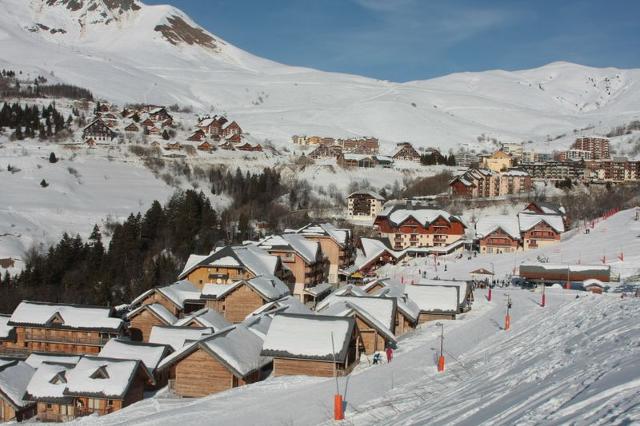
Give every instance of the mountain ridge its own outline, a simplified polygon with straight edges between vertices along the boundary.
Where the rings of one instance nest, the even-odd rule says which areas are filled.
[[[232,113],[256,136],[284,144],[294,134],[316,134],[340,137],[345,136],[370,135],[387,142],[406,140],[421,146],[439,146],[445,150],[461,144],[476,145],[482,133],[505,142],[532,140],[543,145],[546,139],[587,127],[607,128],[638,118],[640,111],[639,69],[595,68],[563,62],[555,62],[535,69],[516,71],[493,70],[473,73],[457,73],[431,79],[398,83],[347,74],[323,72],[308,68],[289,66],[255,56],[238,48],[201,27],[179,9],[164,5],[150,6],[135,0],[35,0],[29,3],[19,0],[5,0],[0,7],[5,12],[0,19],[0,65],[45,75],[88,88],[101,98],[120,103],[139,102],[192,105],[198,112]],[[77,20],[84,15],[84,25]]]

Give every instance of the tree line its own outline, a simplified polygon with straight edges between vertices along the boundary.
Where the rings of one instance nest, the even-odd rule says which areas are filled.
[[[41,139],[47,139],[59,133],[71,125],[73,119],[71,115],[65,120],[64,116],[56,109],[53,103],[41,109],[36,105],[21,105],[17,103],[9,104],[5,102],[0,110],[0,128],[5,127],[15,130],[11,137],[19,140],[38,137]]]
[[[442,155],[439,151],[434,151],[427,154],[422,154],[420,157],[420,161],[422,165],[441,165],[456,166],[456,160],[454,154],[446,155]]]

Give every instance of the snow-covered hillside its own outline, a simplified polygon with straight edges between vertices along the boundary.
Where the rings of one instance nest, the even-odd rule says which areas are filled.
[[[340,388],[347,402],[346,424],[361,425],[379,424],[464,425],[634,424],[640,422],[640,299],[629,297],[621,299],[619,294],[594,295],[583,292],[550,288],[547,293],[547,307],[540,307],[541,293],[511,288],[494,290],[492,302],[486,301],[486,290],[476,290],[473,310],[454,321],[444,321],[447,368],[444,374],[437,373],[435,362],[439,347],[439,328],[430,323],[402,337],[392,363],[369,367],[365,360],[348,379],[340,379]],[[162,394],[105,417],[81,419],[79,423],[105,425],[142,425],[206,423],[248,425],[297,425],[330,424],[335,381],[331,379],[300,377],[280,377],[199,399],[178,399]],[[635,212],[627,209],[598,224],[589,245],[614,253],[620,245],[629,249],[624,261],[637,269],[640,261],[640,223],[634,220]],[[551,257],[557,251],[568,253],[588,244],[576,237],[545,249],[540,254]],[[486,263],[495,262],[500,274],[509,271],[504,266],[512,260],[510,255],[482,256]],[[507,292],[513,300],[511,331],[503,331]],[[457,262],[467,272],[477,266],[465,260]],[[633,268],[616,268],[626,280]],[[618,228],[625,232],[607,233]]]
[[[116,102],[148,102],[191,105],[201,111],[227,112],[237,118],[251,134],[284,144],[294,134],[315,134],[333,136],[371,135],[387,142],[407,140],[422,146],[437,146],[446,149],[462,143],[475,143],[482,133],[506,142],[529,140],[541,143],[551,137],[594,126],[590,131],[604,131],[640,116],[640,70],[598,69],[567,63],[555,63],[533,70],[513,72],[499,71],[456,74],[432,80],[398,83],[282,65],[247,53],[201,28],[182,12],[170,6],[147,6],[136,0],[2,0],[0,6],[0,67],[23,70],[34,75],[40,74],[91,89],[99,96]]]

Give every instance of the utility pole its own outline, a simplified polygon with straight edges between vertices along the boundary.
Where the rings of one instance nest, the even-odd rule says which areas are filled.
[[[444,343],[444,324],[440,322],[438,322],[434,325],[441,327],[440,344],[440,354],[438,360],[438,364],[437,368],[438,372],[444,372],[445,368],[445,360],[443,347]]]

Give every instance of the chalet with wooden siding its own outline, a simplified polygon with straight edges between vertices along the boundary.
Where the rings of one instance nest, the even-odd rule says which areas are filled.
[[[385,350],[387,345],[396,343],[395,331],[396,315],[396,300],[392,298],[361,296],[354,297],[346,296],[338,296],[333,298],[328,305],[317,313],[324,315],[343,317],[351,317],[355,319],[358,332],[358,349],[368,355]]]
[[[280,258],[284,266],[292,271],[295,282],[293,294],[302,298],[305,289],[316,285],[325,282],[327,277],[329,267],[329,263],[322,250],[319,242],[305,239],[304,236],[297,234],[281,234],[267,237],[257,243],[258,246],[270,254]]]
[[[235,120],[230,122],[231,123],[227,123],[223,126],[222,131],[223,137],[227,139],[235,135],[240,135],[243,133],[242,130]]]
[[[124,130],[127,132],[139,132],[140,130],[140,129],[135,123],[131,123],[125,127]]]
[[[330,145],[318,145],[314,150],[309,153],[308,157],[313,159],[336,158],[342,154],[342,149],[340,146]]]
[[[237,149],[241,151],[256,152],[262,152],[263,150],[262,145],[258,144],[253,145],[248,142],[244,144],[237,147]]]
[[[395,264],[400,260],[399,253],[392,249],[389,245],[388,239],[384,238],[377,239],[375,238],[361,238],[358,242],[358,247],[356,259],[353,265],[344,270],[344,274],[349,275],[353,278],[361,278],[373,275],[374,271],[380,267],[389,264]]]
[[[380,283],[382,282],[386,285],[373,294],[378,297],[395,298],[397,305],[395,323],[395,335],[400,336],[413,330],[417,327],[420,314],[420,309],[416,303],[405,294],[404,289],[404,285],[393,284],[389,284],[383,281],[378,281],[375,286],[369,288],[378,288]]]
[[[351,230],[346,228],[337,228],[333,225],[329,223],[323,223],[319,224],[309,224],[297,230],[286,230],[287,233],[295,233],[303,236],[310,241],[316,241],[320,244],[322,251],[329,261],[328,283],[335,284],[339,282],[339,271],[344,269],[350,266],[354,263],[356,255],[356,249],[352,237]]]
[[[152,327],[156,325],[173,325],[177,320],[176,316],[160,303],[152,303],[150,304],[143,304],[129,313],[126,318],[129,323],[129,334],[132,340],[142,342],[148,342]]]
[[[401,250],[413,247],[436,247],[447,246],[464,238],[466,226],[461,219],[442,210],[397,208],[393,206],[380,213],[374,222],[374,226],[383,238],[387,238],[391,246],[396,250]]]
[[[231,134],[230,136],[226,137],[226,143],[238,144],[242,142],[242,134],[237,133],[235,134]]]
[[[222,127],[228,120],[224,117],[213,116],[215,117],[206,117],[201,120],[197,125],[198,129],[202,130],[205,134],[210,136],[215,139],[219,139],[219,136],[222,135]]]
[[[169,143],[165,145],[164,149],[170,151],[177,151],[182,150],[182,146],[181,144],[177,142],[172,142],[174,143]],[[148,131],[151,133],[151,130]],[[156,132],[159,133],[159,132],[160,131]]]
[[[115,132],[110,128],[107,125],[101,118],[97,118],[83,129],[83,140],[86,141],[90,139],[100,142],[109,142],[117,136]]]
[[[290,296],[285,296],[279,299],[265,304],[254,311],[246,318],[249,318],[257,316],[272,315],[279,313],[300,314],[305,314],[312,315],[313,311],[300,301],[298,297]]]
[[[461,313],[469,311],[474,298],[472,287],[467,281],[450,280],[432,279],[420,279],[417,285],[424,286],[433,286],[440,287],[444,286],[455,287],[459,288],[458,295],[459,296],[458,303],[458,311]]]
[[[204,131],[200,129],[199,129],[195,131],[187,138],[188,141],[192,141],[199,142],[206,140],[206,136]]]
[[[459,297],[460,288],[456,286],[415,285],[405,285],[404,290],[407,295],[419,308],[418,325],[426,322],[444,319],[453,320],[460,311]]]
[[[372,191],[358,191],[353,193],[352,193],[347,197],[348,217],[351,220],[374,220],[380,213],[382,211],[385,200],[382,196]]]
[[[403,142],[397,144],[396,148],[391,156],[395,160],[403,160],[407,161],[420,162],[420,155],[417,150],[413,147],[411,143],[407,142]]]
[[[161,361],[174,351],[170,346],[164,344],[160,344],[133,342],[128,340],[112,339],[104,347],[98,355],[101,358],[127,360],[137,360],[141,362],[149,374],[150,380],[146,383],[145,387],[149,389],[156,389],[167,385],[168,381],[168,375],[158,370],[158,367]]]
[[[198,150],[208,152],[212,151],[213,147],[214,146],[207,141],[204,141],[204,142],[198,145],[197,148]]]
[[[201,309],[204,305],[200,299],[200,289],[187,280],[182,280],[171,284],[150,289],[140,295],[130,303],[130,307],[137,308],[142,305],[160,304],[175,317],[180,317],[185,314]]]
[[[79,417],[95,414],[104,415],[112,413],[143,399],[145,383],[151,378],[141,362],[136,360],[123,360],[94,357],[83,357],[76,365],[48,363],[42,363],[30,380],[25,395],[25,399],[36,402],[38,420],[45,422],[67,422]]]
[[[295,280],[291,271],[285,267],[281,259],[252,244],[244,246],[228,246],[215,249],[208,255],[191,255],[188,259],[178,279],[186,279],[201,290],[206,283],[231,284],[241,280],[247,280],[259,276],[269,277],[274,276],[287,284],[292,292]]]
[[[158,368],[169,372],[170,380],[170,389],[177,395],[184,397],[201,397],[259,381],[266,377],[266,371],[270,366],[272,361],[270,357],[261,355],[262,339],[242,325],[238,324],[192,343],[165,359]]]
[[[494,216],[483,216],[479,218],[476,224],[476,235],[479,241],[480,253],[484,254],[503,253],[511,253],[517,251],[521,244],[521,238],[519,222],[517,216],[499,215]]]
[[[262,355],[273,357],[273,375],[277,377],[288,375],[302,375],[327,377],[348,375],[359,362],[360,354],[358,350],[358,331],[354,319],[349,317],[337,317],[317,315],[304,315],[280,314],[275,316],[270,326],[263,346]]]
[[[19,422],[30,418],[34,416],[36,411],[35,403],[24,399],[24,395],[28,384],[36,370],[25,362],[16,360],[3,360],[0,360],[0,422]]]
[[[228,321],[234,323],[240,322],[257,309],[266,303],[274,301],[290,294],[289,287],[276,277],[264,277],[260,276],[246,280],[241,280],[231,284],[219,284],[211,283],[204,286],[201,297],[205,302],[207,307],[216,310]]]
[[[519,225],[523,243],[524,250],[534,249],[557,243],[561,241],[561,234],[565,232],[565,227],[563,217],[556,215],[543,215],[523,213],[518,214]]]
[[[15,343],[7,344],[6,348],[10,350],[21,351],[25,353],[40,352],[80,354],[97,354],[109,339],[123,335],[125,326],[122,320],[113,316],[114,312],[113,308],[82,305],[56,304],[41,302],[22,301],[16,308],[7,324],[11,327],[15,327],[16,339]]]
[[[149,111],[149,116],[152,120],[157,121],[161,121],[163,122],[167,120],[171,120],[174,118],[167,112],[166,108],[162,107],[158,107],[153,109]]]

